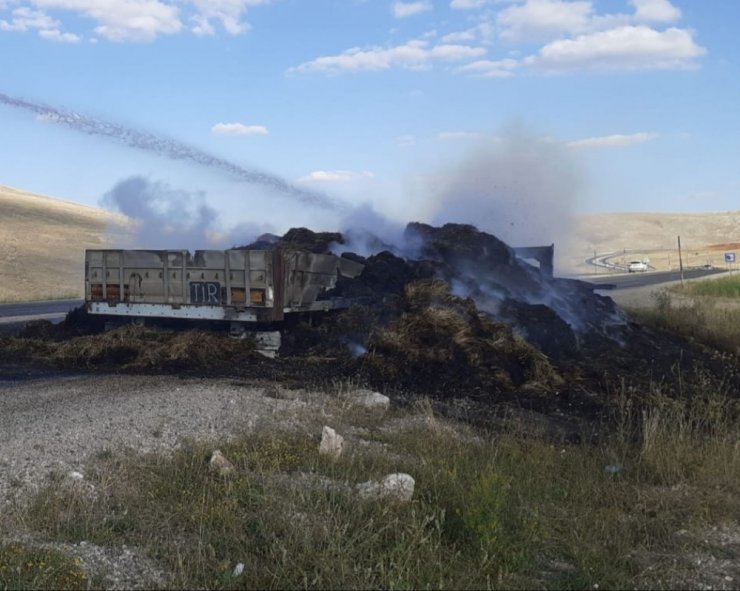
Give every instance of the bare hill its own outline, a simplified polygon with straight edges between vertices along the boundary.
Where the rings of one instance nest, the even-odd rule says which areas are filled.
[[[124,218],[107,211],[46,197],[0,185],[0,301],[29,300],[66,297],[81,297],[83,293],[84,249],[104,247],[108,245],[106,230],[113,222],[122,223]]]
[[[120,232],[127,219],[102,209],[85,206],[0,185],[0,301],[27,300],[81,296],[83,291],[84,249],[112,246],[112,228]],[[677,236],[681,235],[685,266],[705,264],[724,266],[723,252],[737,250],[740,260],[740,211],[709,213],[618,213],[583,215],[576,217],[568,243],[556,244],[556,274],[590,273],[595,269],[584,262],[592,256],[616,253],[613,261],[649,258],[652,266],[661,269],[678,267]]]
[[[565,245],[560,257],[561,272],[589,272],[593,269],[584,263],[587,258],[621,252],[625,261],[636,259],[649,258],[652,265],[659,269],[678,267],[677,236],[681,237],[684,264],[688,266],[708,264],[724,266],[724,251],[738,250],[740,260],[740,211],[725,212],[695,213],[617,213],[582,215],[577,217],[569,245]]]

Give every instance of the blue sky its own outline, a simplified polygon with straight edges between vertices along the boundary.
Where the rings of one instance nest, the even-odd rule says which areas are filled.
[[[516,203],[524,210],[583,212],[634,211],[715,211],[740,209],[740,135],[737,25],[740,21],[740,2],[683,0],[0,0],[0,93],[81,117],[175,140],[246,169],[274,175],[301,189],[328,194],[346,207],[340,212],[312,210],[294,196],[242,181],[222,171],[136,149],[104,137],[82,133],[52,117],[0,103],[0,183],[90,205],[112,207],[111,193],[122,181],[141,176],[150,184],[149,196],[160,210],[177,204],[191,212],[202,204],[218,213],[212,225],[226,231],[240,223],[278,230],[287,225],[339,226],[343,215],[370,215],[370,208],[395,220],[444,220],[479,222],[478,203]]]

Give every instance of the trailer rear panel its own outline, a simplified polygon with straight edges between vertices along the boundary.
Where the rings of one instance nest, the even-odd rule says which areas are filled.
[[[273,322],[282,320],[287,313],[329,309],[342,306],[343,302],[319,299],[323,292],[335,286],[338,274],[354,277],[362,273],[363,265],[341,257],[298,250],[200,250],[192,253],[186,250],[115,250],[87,250],[85,292],[87,307],[91,313],[119,316],[225,320],[236,322]]]

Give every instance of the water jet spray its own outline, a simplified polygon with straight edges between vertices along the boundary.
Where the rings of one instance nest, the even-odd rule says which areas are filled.
[[[108,121],[82,115],[75,112],[48,106],[0,93],[0,104],[20,109],[37,114],[42,120],[63,125],[87,135],[105,137],[132,148],[177,160],[188,161],[204,167],[221,171],[242,182],[264,186],[308,205],[336,211],[346,210],[345,205],[326,195],[316,192],[301,189],[274,175],[249,169],[173,139],[159,136],[149,132],[141,131]]]

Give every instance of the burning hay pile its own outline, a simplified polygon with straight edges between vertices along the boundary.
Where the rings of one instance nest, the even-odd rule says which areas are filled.
[[[304,384],[350,377],[383,389],[436,396],[475,398],[482,401],[527,400],[556,407],[591,404],[606,382],[628,377],[638,383],[673,375],[676,358],[707,366],[712,356],[676,337],[657,334],[627,322],[612,300],[595,294],[587,283],[551,277],[516,257],[513,250],[497,238],[468,225],[450,224],[440,227],[409,223],[402,245],[382,244],[376,237],[364,237],[373,244],[375,254],[365,257],[353,253],[350,238],[337,233],[319,233],[295,228],[282,237],[266,235],[244,249],[304,249],[319,253],[335,253],[365,265],[361,275],[353,279],[339,277],[334,288],[320,297],[351,299],[355,305],[341,311],[295,315],[281,323],[282,343],[279,360],[265,360],[256,355],[251,341],[236,341],[218,333],[187,330],[183,332],[124,327],[108,333],[89,335],[91,326],[83,312],[72,313],[60,327],[43,324],[29,327],[17,337],[0,338],[0,353],[6,360],[43,362],[54,366],[110,370],[191,372],[282,379]]]
[[[495,322],[487,315],[478,311],[472,301],[451,294],[449,284],[440,280],[419,280],[406,284],[403,296],[403,311],[400,317],[376,332],[368,343],[372,352],[366,361],[365,370],[375,382],[390,381],[409,389],[420,389],[425,392],[436,393],[463,391],[471,396],[478,395],[489,396],[521,389],[550,390],[560,385],[562,381],[546,356],[515,333],[510,325]]]
[[[516,258],[513,250],[497,238],[468,225],[448,224],[439,228],[417,223],[407,226],[403,248],[393,246],[366,258],[347,252],[342,254],[366,265],[362,275],[355,280],[340,280],[330,296],[361,298],[368,302],[337,314],[314,326],[305,321],[288,328],[283,342],[291,355],[338,356],[357,356],[358,371],[374,384],[385,384],[435,395],[498,396],[522,391],[553,392],[564,385],[556,363],[576,359],[583,347],[598,343],[614,346],[629,327],[611,300],[597,295],[584,283],[544,276],[534,267]],[[328,244],[328,237],[303,231],[288,233],[292,237],[300,235],[304,244],[340,252],[345,249],[340,240]]]

